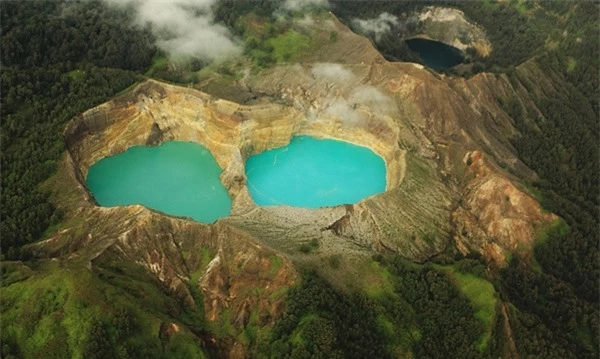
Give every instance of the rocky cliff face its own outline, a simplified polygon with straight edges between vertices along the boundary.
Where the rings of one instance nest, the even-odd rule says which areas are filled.
[[[244,356],[244,346],[233,339],[247,324],[269,327],[283,310],[282,291],[296,282],[297,274],[292,263],[335,254],[347,257],[371,255],[374,251],[391,252],[415,261],[424,261],[455,244],[461,252],[476,251],[500,266],[509,252],[529,252],[537,230],[553,220],[500,165],[525,178],[536,176],[516,156],[508,138],[517,134],[510,119],[495,100],[506,93],[519,92],[501,75],[480,74],[470,79],[442,77],[416,64],[386,62],[366,39],[354,34],[334,19],[316,24],[316,30],[327,34],[334,29],[344,38],[344,64],[323,61],[325,50],[308,54],[300,64],[280,65],[243,80],[243,84],[266,97],[263,105],[244,105],[220,99],[194,89],[147,80],[125,94],[88,111],[71,121],[65,130],[68,152],[53,185],[57,205],[65,211],[67,220],[57,234],[31,248],[40,257],[70,256],[88,265],[111,258],[137,263],[158,279],[165,291],[190,306],[198,305],[192,291],[200,289],[206,317],[214,325],[234,328],[227,338],[218,340],[225,356]],[[233,201],[232,215],[209,225],[169,216],[138,206],[99,208],[83,185],[89,167],[106,156],[115,155],[135,145],[157,145],[171,140],[194,141],[209,149],[223,170],[221,179]],[[243,164],[250,155],[287,144],[295,134],[338,139],[369,147],[386,161],[387,191],[354,204],[313,210],[287,207],[257,207],[249,196]],[[317,252],[307,255],[298,252],[299,244],[318,242]]]
[[[422,12],[417,15],[417,19],[416,33],[411,37],[419,37],[438,41],[454,47],[462,51],[465,51],[470,48],[477,52],[481,56],[488,56],[493,49],[483,29],[466,18],[463,12],[457,9],[430,6],[425,8]]]
[[[527,253],[532,246],[537,232],[545,225],[558,218],[554,215],[543,211],[536,200],[518,189],[516,185],[511,182],[508,176],[500,176],[495,173],[499,172],[480,151],[475,151],[467,154],[464,159],[467,166],[465,186],[459,206],[453,211],[452,216],[456,226],[455,240],[460,251],[466,254],[470,251],[477,251],[497,263],[503,263],[508,253],[523,251]]]

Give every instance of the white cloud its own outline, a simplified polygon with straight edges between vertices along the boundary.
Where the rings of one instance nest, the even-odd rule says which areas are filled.
[[[376,42],[381,40],[381,36],[391,31],[393,27],[395,27],[399,25],[398,17],[395,16],[386,12],[382,12],[378,17],[369,19],[360,19],[356,18],[352,20],[353,25],[357,27],[363,34],[374,36]]]
[[[169,54],[173,59],[190,58],[213,60],[237,54],[242,51],[230,32],[225,26],[214,23],[214,17],[211,11],[211,7],[217,0],[177,0],[167,1],[145,0],[104,0],[109,4],[116,6],[132,6],[136,12],[136,21],[139,26],[149,24],[154,34],[157,38],[157,46]]]
[[[297,21],[298,24],[305,27],[311,27],[315,25],[315,21],[314,20],[310,15],[306,14],[305,13],[304,17],[298,20]]]
[[[354,74],[349,70],[342,65],[334,63],[317,63],[312,66],[311,73],[315,78],[319,79],[323,78],[329,81],[334,82],[340,84],[347,84],[354,81],[356,78]]]
[[[393,101],[387,96],[378,89],[372,86],[359,86],[351,93],[350,98],[350,102],[359,103],[368,106],[376,112],[382,114],[391,110],[394,105]]]
[[[330,116],[335,117],[348,124],[357,124],[368,119],[368,113],[374,114],[380,116],[388,114],[394,109],[394,101],[378,89],[369,85],[362,85],[357,87],[349,94],[348,98],[338,98],[330,99],[327,103],[327,107],[324,112]],[[368,109],[368,112],[362,111]]]
[[[286,0],[282,7],[287,10],[292,11],[300,11],[310,7],[329,7],[328,0]]]
[[[347,124],[355,124],[360,122],[363,118],[360,113],[357,109],[357,105],[352,103],[344,98],[336,98],[329,101],[325,113],[330,116],[335,117]]]

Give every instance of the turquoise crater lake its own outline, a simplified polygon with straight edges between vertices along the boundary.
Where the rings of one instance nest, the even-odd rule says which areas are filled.
[[[118,155],[100,160],[89,169],[86,184],[98,203],[104,207],[138,204],[172,215],[189,217],[202,223],[211,223],[230,214],[232,202],[219,177],[222,171],[210,152],[201,145],[187,142],[172,141],[156,147],[135,146]]]
[[[279,205],[313,208],[355,203],[369,196],[386,191],[386,167],[383,159],[367,148],[336,140],[321,140],[305,136],[294,137],[287,146],[271,150],[252,156],[247,160],[245,168],[248,186],[251,196],[255,203],[262,206]]]

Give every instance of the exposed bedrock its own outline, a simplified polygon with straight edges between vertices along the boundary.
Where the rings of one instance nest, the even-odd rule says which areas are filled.
[[[69,124],[65,132],[70,153],[82,178],[86,177],[89,167],[102,158],[118,154],[135,145],[154,145],[173,140],[197,142],[209,149],[223,170],[221,179],[233,200],[233,215],[245,213],[256,207],[249,197],[245,183],[244,162],[251,155],[288,144],[294,135],[309,135],[322,138],[333,138],[369,147],[385,160],[387,168],[387,188],[392,189],[401,183],[404,170],[403,156],[397,142],[397,135],[392,132],[389,126],[346,127],[336,121],[312,121],[305,118],[303,113],[292,107],[277,105],[244,106],[223,100],[218,100],[198,91],[164,84],[148,80],[126,96],[88,111]]]

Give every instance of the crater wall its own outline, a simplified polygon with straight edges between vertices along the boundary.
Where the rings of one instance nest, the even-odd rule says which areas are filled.
[[[375,128],[354,126],[349,128],[333,120],[309,120],[297,109],[277,104],[252,106],[244,106],[223,100],[216,100],[200,91],[168,85],[150,80],[141,84],[128,95],[101,105],[84,113],[69,124],[65,131],[68,148],[81,179],[85,178],[89,167],[104,157],[116,155],[133,146],[150,144],[154,145],[173,140],[188,141],[198,143],[209,149],[223,170],[221,179],[233,200],[233,215],[245,213],[255,208],[245,184],[244,162],[249,156],[270,149],[287,145],[294,135],[308,135],[316,137],[337,139],[368,147],[383,158],[386,164],[386,176],[387,190],[399,187],[404,171],[404,157],[395,137],[379,138]]]

